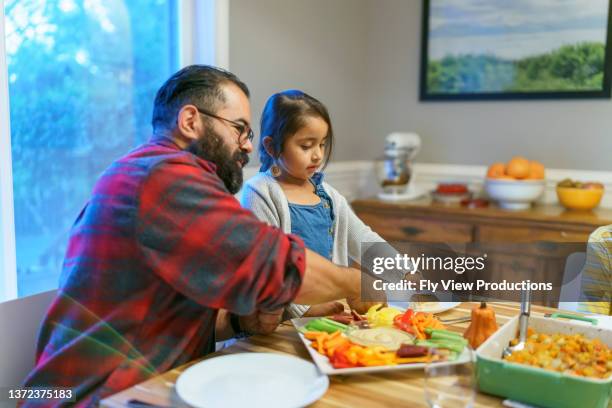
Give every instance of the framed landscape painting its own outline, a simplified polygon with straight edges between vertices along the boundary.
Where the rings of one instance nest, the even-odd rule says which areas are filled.
[[[610,0],[423,0],[423,13],[420,88],[420,100],[483,100],[508,99],[599,98],[610,98],[612,59],[610,24],[611,19]]]

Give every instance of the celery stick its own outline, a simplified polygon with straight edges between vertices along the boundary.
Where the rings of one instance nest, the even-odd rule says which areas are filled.
[[[344,331],[345,330],[349,327],[348,326],[344,324],[340,323],[328,318],[323,317],[321,320],[327,323],[335,326]]]
[[[330,333],[332,333],[338,329],[334,328],[333,328],[318,319],[311,321],[307,323],[305,327],[309,330],[312,331],[322,331]]]
[[[426,340],[417,340],[415,345],[428,347],[435,348],[439,347],[436,343]]]
[[[467,345],[467,340],[461,337],[460,337],[439,332],[432,332],[431,335],[431,339],[434,340],[442,340],[446,341],[459,343],[463,345]]]
[[[328,321],[321,319],[316,319],[307,323],[305,327],[309,330],[316,331],[323,331],[329,333],[333,333],[337,331],[344,331],[345,329],[329,323]]]
[[[460,343],[440,340],[432,342],[437,345],[435,347],[439,348],[443,348],[458,352],[459,354],[464,349],[464,345]]]
[[[417,340],[415,345],[422,346],[433,348],[439,348],[448,349],[452,353],[460,354],[463,350],[464,346],[459,343],[453,342],[449,342],[440,340],[436,341],[428,340]]]
[[[438,333],[445,334],[451,336],[460,337],[458,338],[463,338],[463,335],[459,333],[443,329],[438,329],[426,328],[425,331],[428,334]]]

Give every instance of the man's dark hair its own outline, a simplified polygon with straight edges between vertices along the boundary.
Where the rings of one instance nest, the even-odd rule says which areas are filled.
[[[200,108],[215,113],[225,102],[223,90],[223,85],[233,83],[243,91],[248,98],[250,95],[248,87],[233,74],[223,69],[205,65],[190,65],[177,72],[164,83],[158,91],[155,98],[152,119],[152,125],[154,130],[159,128],[172,129],[176,123],[177,115],[181,108],[187,104],[192,104]]]

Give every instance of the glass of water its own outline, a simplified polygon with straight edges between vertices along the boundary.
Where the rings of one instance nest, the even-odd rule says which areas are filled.
[[[455,362],[448,364],[431,363],[426,366],[424,370],[425,376],[425,398],[430,407],[435,408],[469,408],[473,406],[476,394],[477,381],[476,380],[476,372],[475,355],[472,349],[468,347],[464,351],[462,356]]]

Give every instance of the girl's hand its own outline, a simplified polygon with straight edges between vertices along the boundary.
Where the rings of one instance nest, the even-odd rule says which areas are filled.
[[[309,317],[328,316],[341,313],[344,311],[344,306],[341,302],[334,301],[313,305],[307,310],[303,317]]]
[[[369,302],[365,302],[358,298],[347,298],[347,302],[350,308],[354,310],[361,315],[365,314],[372,306],[377,305],[387,306],[386,302],[377,301]]]
[[[360,289],[360,294],[346,299],[350,308],[355,310],[360,314],[364,314],[373,306],[379,304],[386,306],[387,298],[386,293],[383,291],[374,289],[374,284],[375,278],[366,273],[361,273],[361,277],[360,282],[358,282]]]

